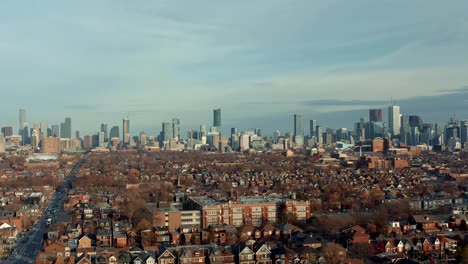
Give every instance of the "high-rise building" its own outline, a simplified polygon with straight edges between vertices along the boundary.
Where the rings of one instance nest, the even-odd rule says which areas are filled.
[[[294,136],[303,136],[303,130],[302,115],[298,114],[294,114]]]
[[[273,141],[276,145],[278,142],[278,140],[281,135],[281,132],[279,130],[275,130],[273,134]]]
[[[93,137],[89,135],[85,135],[83,141],[83,145],[84,149],[91,149],[93,146]]]
[[[59,137],[60,135],[60,126],[58,125],[52,125],[52,127],[51,136],[55,137]]]
[[[42,139],[49,136],[47,133],[48,131],[48,122],[46,121],[41,121],[40,126],[40,138]]]
[[[101,126],[101,130],[99,131],[104,133],[105,142],[107,142],[109,137],[108,132],[108,124],[102,123]]]
[[[398,136],[400,133],[401,122],[400,117],[400,107],[398,106],[393,105],[388,107],[388,121],[389,131],[392,136]]]
[[[123,141],[122,141],[124,145],[128,145],[128,144],[130,141],[130,121],[127,116],[123,120]]]
[[[460,127],[460,123],[458,122],[453,118],[451,118],[445,128],[445,142],[449,142],[450,138],[459,139],[461,138]]]
[[[180,139],[180,119],[176,118],[173,118],[172,121],[172,138],[176,138],[178,142]]]
[[[218,132],[220,132],[221,126],[221,110],[220,108],[218,109],[214,109],[213,112],[213,127],[215,127]]]
[[[19,119],[19,134],[21,135],[24,128],[28,126],[27,123],[27,113],[25,108],[20,108]]]
[[[231,128],[231,137],[232,135],[237,133],[237,128]]]
[[[4,137],[3,138],[2,134],[0,134],[0,153],[5,153],[6,143]]]
[[[147,145],[147,136],[145,132],[143,131],[141,132],[140,133],[140,144],[144,146],[145,145]]]
[[[316,136],[316,133],[315,133],[317,125],[317,120],[310,120],[310,130],[309,134],[312,138],[312,136]]]
[[[304,133],[302,119],[302,115],[298,114],[294,114],[294,142],[298,145],[300,146],[304,144]]]
[[[465,120],[460,122],[460,138],[462,146],[465,142],[467,142],[468,140],[468,120]]]
[[[172,138],[173,134],[172,128],[172,124],[167,122],[163,122],[165,123],[162,123],[162,140],[163,142],[167,142]]]
[[[13,135],[13,127],[11,126],[5,126],[1,128],[1,135],[2,133],[4,137],[9,137]]]
[[[105,141],[105,134],[104,132],[100,132],[97,134],[98,138],[98,142],[97,146],[102,148],[106,146]]]
[[[80,139],[80,132],[81,131],[77,130],[75,132],[75,137],[76,139]]]
[[[61,123],[60,130],[60,137],[63,138],[71,138],[72,130],[71,118],[67,117],[66,119],[65,117],[65,122],[63,123]]]
[[[370,109],[369,112],[369,118],[370,122],[382,122],[382,110],[380,109]]]
[[[110,139],[114,138],[118,138],[120,137],[119,134],[119,127],[117,126],[113,126],[110,131],[109,136]]]

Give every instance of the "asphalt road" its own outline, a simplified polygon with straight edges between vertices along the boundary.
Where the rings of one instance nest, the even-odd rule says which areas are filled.
[[[85,154],[75,165],[69,175],[66,176],[64,181],[54,194],[44,214],[33,226],[30,231],[26,233],[22,239],[20,239],[7,259],[2,262],[5,264],[13,264],[34,263],[37,255],[43,248],[43,239],[47,224],[47,219],[50,218],[52,223],[56,222],[56,217],[62,212],[63,204],[68,192],[71,181],[76,175],[76,173],[87,155]]]

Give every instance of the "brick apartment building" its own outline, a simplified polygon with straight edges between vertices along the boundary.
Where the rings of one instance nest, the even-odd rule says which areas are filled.
[[[242,197],[236,202],[221,202],[211,198],[198,197],[189,199],[190,206],[201,211],[201,222],[202,228],[206,228],[211,225],[218,224],[224,224],[238,227],[246,225],[251,225],[257,227],[267,223],[275,223],[279,221],[282,214],[289,215],[300,221],[304,221],[311,216],[310,201],[300,201],[281,198],[257,197]]]

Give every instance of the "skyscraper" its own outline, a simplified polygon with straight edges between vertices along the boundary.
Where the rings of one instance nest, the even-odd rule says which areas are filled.
[[[310,120],[310,131],[309,136],[316,136],[315,133],[317,125],[317,120]]]
[[[215,127],[218,132],[220,132],[221,124],[221,110],[220,108],[218,109],[214,109],[213,112],[213,127]]]
[[[166,123],[162,123],[162,141],[165,142],[169,141],[172,137],[173,134],[172,127],[171,123],[165,122]]]
[[[388,107],[388,122],[389,132],[390,132],[392,136],[398,136],[400,133],[401,122],[400,115],[400,107],[398,106],[393,105]]]
[[[120,137],[119,134],[119,127],[117,126],[113,126],[110,131],[109,136],[110,139],[114,138],[118,138]]]
[[[47,133],[48,129],[48,125],[47,121],[41,121],[40,126],[40,138],[42,139],[49,136]]]
[[[63,138],[71,138],[72,129],[71,128],[71,118],[67,117],[66,119],[65,117],[65,122],[63,123],[61,123],[60,130],[60,137]]]
[[[12,126],[5,126],[1,128],[1,135],[2,133],[4,137],[8,137],[12,136],[13,132],[13,130]]]
[[[60,135],[60,129],[59,125],[52,125],[52,129],[51,136],[55,137],[59,137]]]
[[[176,118],[173,118],[172,121],[172,138],[174,138],[178,140],[180,140],[180,119]]]
[[[108,124],[103,123],[101,124],[101,128],[100,132],[103,132],[104,134],[105,142],[109,141],[108,140]]]
[[[460,122],[460,138],[462,146],[465,142],[467,142],[468,140],[468,120],[465,120]]]
[[[298,145],[303,145],[304,141],[304,135],[302,119],[302,115],[296,114],[294,114],[294,142]]]
[[[126,145],[130,142],[130,122],[127,116],[123,120],[123,144]]]
[[[27,113],[25,108],[20,108],[19,119],[19,132],[20,136],[22,134],[22,130],[26,127],[27,127]]]
[[[369,112],[369,118],[370,122],[382,122],[382,110],[380,109],[370,109]]]
[[[302,115],[298,114],[294,114],[294,136],[303,136],[303,130]]]

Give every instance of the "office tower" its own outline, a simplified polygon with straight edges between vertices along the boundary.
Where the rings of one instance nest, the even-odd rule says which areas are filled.
[[[460,122],[460,138],[462,146],[463,146],[464,143],[468,141],[468,120],[465,120]]]
[[[39,129],[33,129],[31,133],[31,141],[30,139],[31,143],[30,144],[34,147],[38,147],[39,145],[40,140],[39,135]]]
[[[123,145],[128,145],[130,141],[130,122],[127,116],[123,120]]]
[[[460,130],[460,124],[453,118],[451,118],[445,128],[445,142],[450,142],[448,141],[452,138],[456,139],[460,139],[461,135]]]
[[[19,119],[19,132],[20,136],[22,134],[22,130],[26,127],[27,127],[27,113],[25,108],[20,108]]]
[[[176,118],[172,118],[172,138],[175,138],[178,142],[180,139],[180,119]]]
[[[410,134],[409,116],[407,115],[400,115],[400,125],[401,123],[400,130],[400,143],[406,144],[407,145],[409,144]]]
[[[67,117],[66,119],[65,117],[65,122],[63,123],[61,123],[60,130],[60,137],[63,138],[71,138],[71,118]]]
[[[78,139],[80,139],[80,134],[79,130],[76,130],[75,133],[75,137]]]
[[[13,130],[12,126],[5,126],[1,128],[1,135],[2,133],[4,137],[9,137],[13,135]]]
[[[237,128],[231,128],[231,137],[232,135],[237,133]]]
[[[207,135],[207,141],[208,145],[209,145],[214,148],[218,149],[219,147],[220,136],[219,132],[209,132]]]
[[[213,112],[213,127],[217,128],[216,129],[216,131],[220,132],[221,126],[221,109],[214,109]]]
[[[140,136],[139,141],[140,139],[140,144],[144,146],[145,145],[147,144],[147,137],[145,132],[143,130],[141,133],[140,131]]]
[[[91,149],[93,146],[93,137],[89,135],[85,135],[83,139],[83,145],[84,149]]]
[[[66,138],[71,138],[72,136],[72,121],[70,117],[66,117],[68,118],[65,118],[65,122],[66,134]]]
[[[276,145],[278,142],[278,140],[281,135],[281,132],[279,130],[275,130],[277,131],[274,131],[273,136],[273,141]]]
[[[98,138],[98,147],[105,147],[105,134],[104,132],[100,132],[97,134]]]
[[[400,121],[401,123],[400,116],[400,107],[398,106],[393,105],[388,107],[388,120],[389,132],[390,132],[392,136],[398,136],[400,133],[400,128],[401,126]]]
[[[166,123],[162,123],[162,141],[164,142],[168,142],[172,137],[173,136],[172,125],[171,123],[165,122]]]
[[[60,135],[60,129],[59,125],[52,125],[52,127],[51,136],[55,137],[59,137]]]
[[[304,142],[303,137],[304,135],[303,130],[302,115],[298,114],[294,114],[294,141],[297,145],[301,146]]]
[[[120,137],[119,134],[119,127],[117,126],[113,126],[110,131],[109,136],[110,139],[114,138],[118,138]]]
[[[30,143],[29,133],[29,129],[27,125],[21,130],[23,131],[20,131],[21,133],[22,144],[25,145]]]
[[[316,136],[315,133],[315,132],[317,125],[317,120],[310,120],[310,132],[309,134],[312,138],[312,136]]]
[[[50,136],[46,133],[48,133],[48,125],[47,121],[41,121],[40,124],[40,132],[39,136],[40,134],[40,139],[42,140],[44,138]]]
[[[340,128],[342,129],[338,129],[336,133],[336,140],[339,141],[348,141],[349,139],[349,133],[347,129],[348,128]]]
[[[323,144],[323,132],[321,127],[320,126],[316,126],[316,133],[317,141],[319,144]]]
[[[382,110],[380,109],[370,109],[369,112],[369,121],[372,122],[382,122]]]
[[[108,134],[108,124],[104,123],[101,124],[101,130],[99,131],[104,133],[105,142],[108,142],[109,135]]]
[[[6,149],[6,143],[4,137],[3,138],[2,134],[0,134],[0,153],[5,153]]]
[[[303,136],[303,128],[302,119],[302,115],[298,114],[294,114],[294,136]]]
[[[201,125],[200,128],[200,134],[199,138],[201,139],[202,137],[206,137],[207,135],[207,129],[206,125]]]
[[[433,145],[434,143],[435,134],[434,132],[433,125],[428,123],[424,123],[420,132],[420,143],[429,145]]]

